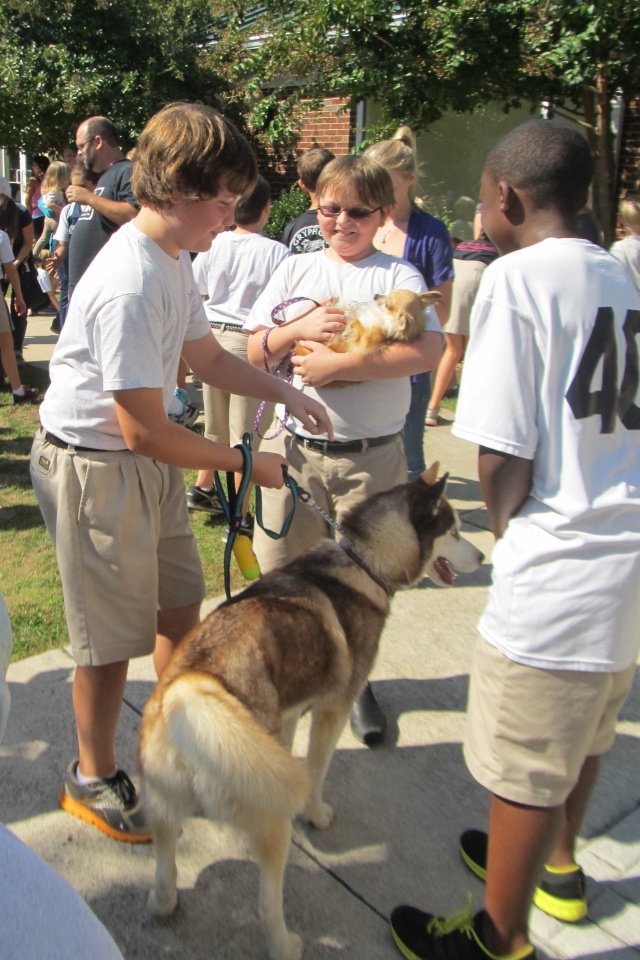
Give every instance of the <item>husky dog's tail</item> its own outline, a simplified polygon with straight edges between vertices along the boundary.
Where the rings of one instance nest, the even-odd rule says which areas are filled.
[[[309,794],[309,778],[306,763],[292,756],[284,746],[255,720],[250,711],[209,674],[191,674],[175,679],[165,692],[162,707],[171,742],[196,768],[210,771],[223,788],[242,802],[275,814],[291,818],[302,810]]]

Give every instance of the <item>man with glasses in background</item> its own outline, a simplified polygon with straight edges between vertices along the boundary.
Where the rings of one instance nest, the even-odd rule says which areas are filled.
[[[115,125],[105,117],[98,116],[89,118],[79,125],[76,135],[76,145],[79,156],[87,170],[101,174],[94,192],[77,184],[67,187],[66,195],[69,202],[78,202],[82,207],[82,213],[77,222],[69,244],[69,300],[78,281],[98,252],[121,225],[134,218],[137,212],[137,205],[131,190],[132,163],[124,155],[119,145],[119,138]]]

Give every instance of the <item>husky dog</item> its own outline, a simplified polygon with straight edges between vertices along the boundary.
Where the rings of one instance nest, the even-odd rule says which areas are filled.
[[[480,551],[461,537],[456,513],[443,496],[447,477],[438,480],[436,463],[417,480],[373,496],[354,508],[341,523],[348,541],[327,540],[294,561],[270,573],[216,609],[184,639],[164,671],[144,711],[139,749],[144,798],[154,837],[156,860],[155,886],[149,897],[149,908],[157,915],[170,915],[177,903],[176,842],[182,823],[199,806],[209,818],[230,821],[247,833],[261,868],[259,911],[272,960],[298,960],[302,951],[301,937],[287,931],[282,908],[283,877],[289,850],[292,818],[298,814],[318,829],[330,826],[332,809],[322,798],[323,785],[336,743],[372,667],[393,594],[427,574],[439,586],[453,585],[456,571],[471,572],[484,560]],[[308,707],[313,712],[307,761],[290,755],[298,718]]]

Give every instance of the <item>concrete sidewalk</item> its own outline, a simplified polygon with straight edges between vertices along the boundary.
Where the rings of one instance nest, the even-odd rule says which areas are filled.
[[[440,590],[426,581],[395,598],[373,675],[378,697],[391,724],[386,745],[367,751],[345,730],[327,777],[326,798],[335,808],[335,823],[324,833],[297,824],[285,885],[285,912],[290,929],[303,935],[305,959],[322,960],[339,957],[374,960],[399,956],[389,936],[387,919],[393,906],[406,901],[445,915],[462,907],[469,889],[480,906],[483,886],[462,864],[456,842],[463,828],[486,826],[487,797],[465,770],[461,749],[470,658],[491,572],[490,562],[472,576],[460,577],[454,590]],[[119,844],[57,809],[56,796],[76,747],[70,689],[74,664],[67,650],[58,650],[10,666],[12,708],[0,759],[0,819],[76,887],[111,933],[127,959],[168,957],[183,960],[266,957],[257,911],[258,872],[240,840],[228,829],[197,818],[187,823],[178,846],[179,910],[162,922],[149,916],[145,905],[154,867],[152,848]],[[588,875],[589,917],[577,926],[563,925],[532,909],[532,935],[542,955],[565,958],[616,955],[616,960],[640,960],[640,682],[639,678],[623,713],[617,742],[607,758],[585,827],[580,859]],[[426,431],[428,460],[438,459],[451,476],[447,493],[462,515],[465,534],[490,557],[492,542],[477,482],[474,448],[452,437],[448,424]],[[119,730],[119,764],[133,772],[140,714],[155,682],[151,660],[132,661]],[[26,362],[47,362],[49,317],[31,321],[25,355]],[[294,751],[303,752],[308,728],[302,722]]]

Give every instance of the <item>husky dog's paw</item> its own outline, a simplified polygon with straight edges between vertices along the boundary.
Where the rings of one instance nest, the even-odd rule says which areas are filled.
[[[173,913],[177,905],[178,899],[177,892],[174,892],[172,896],[161,898],[158,896],[156,890],[152,889],[149,894],[147,904],[149,911],[154,915],[160,917],[166,917]]]
[[[269,952],[271,960],[301,960],[303,943],[301,937],[297,934],[287,932],[285,939],[277,944],[270,947]]]
[[[332,822],[334,814],[333,808],[328,803],[322,802],[316,803],[311,803],[306,807],[303,815],[304,819],[317,829],[325,829],[329,827]]]

